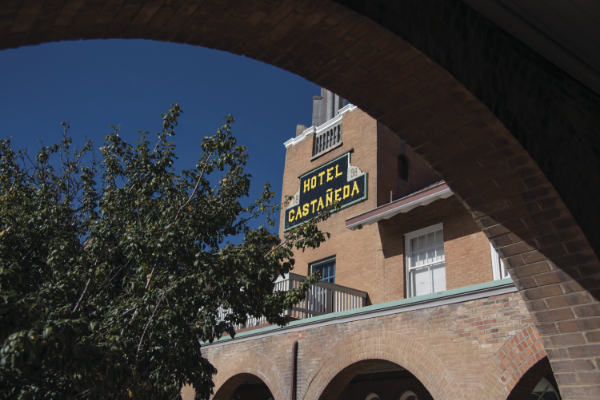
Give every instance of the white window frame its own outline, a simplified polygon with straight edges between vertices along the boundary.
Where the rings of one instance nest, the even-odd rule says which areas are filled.
[[[336,256],[338,255],[334,255],[314,262],[310,262],[309,265],[309,273],[311,274],[315,272],[314,269],[324,264],[330,263],[331,261],[335,262],[334,282],[332,283],[335,283],[335,277],[337,273],[337,261]]]
[[[405,275],[406,289],[407,297],[415,297],[415,294],[412,293],[411,272],[413,270],[424,268],[426,266],[421,266],[417,268],[410,268],[411,262],[412,252],[411,239],[415,239],[413,238],[424,235],[441,230],[443,236],[443,223],[439,223],[422,229],[405,234],[405,258],[406,262],[405,267]],[[444,252],[444,260],[430,265],[429,266],[437,265],[443,263],[445,268],[445,250]],[[430,282],[430,290],[429,294],[434,293],[432,287],[431,287],[433,280],[431,277]]]
[[[505,265],[491,242],[490,243],[490,249],[492,265],[493,275],[493,280],[500,280],[510,278],[510,274],[508,272]]]

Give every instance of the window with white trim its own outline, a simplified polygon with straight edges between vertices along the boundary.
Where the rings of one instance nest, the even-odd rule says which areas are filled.
[[[493,275],[493,280],[499,280],[507,278],[511,278],[504,264],[494,246],[490,242],[491,259],[492,263]]]
[[[310,263],[310,272],[313,273],[317,272],[321,272],[321,281],[332,283],[335,283],[335,275],[336,257],[332,256],[325,259]]]
[[[438,224],[405,235],[407,290],[407,297],[413,297],[446,290],[445,257],[444,252],[443,229],[442,224]]]

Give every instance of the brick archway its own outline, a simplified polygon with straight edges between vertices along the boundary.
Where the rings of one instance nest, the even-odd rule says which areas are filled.
[[[543,346],[539,334],[533,326],[528,326],[517,333],[503,345],[494,358],[489,361],[484,376],[486,380],[483,388],[480,394],[480,398],[504,400],[509,396],[522,377],[535,365],[541,360],[548,356]]]
[[[548,358],[544,357],[523,374],[523,375],[519,381],[512,390],[506,400],[518,400],[529,397],[529,396],[533,391],[542,378],[547,378],[551,385],[555,388],[557,388],[555,379],[552,379],[552,370]]]
[[[561,374],[581,374],[581,379],[560,380],[562,397],[600,396],[600,384],[578,387],[590,370],[600,369],[594,356],[582,357],[578,362],[565,363],[578,348],[600,341],[600,325],[586,320],[600,315],[600,229],[600,213],[594,212],[600,192],[600,160],[593,154],[600,152],[600,98],[458,0],[425,1],[399,0],[348,1],[349,8],[331,0],[283,1],[228,1],[216,3],[206,1],[166,2],[143,1],[127,4],[123,1],[15,0],[0,4],[0,49],[53,41],[104,38],[141,38],[182,43],[219,49],[246,56],[286,69],[345,97],[399,135],[443,177],[502,255],[543,339],[551,363],[561,362]]]
[[[275,400],[282,400],[286,399],[288,395],[284,384],[285,380],[280,371],[275,368],[275,363],[263,354],[252,352],[244,352],[221,357],[215,360],[214,364],[218,371],[214,380],[215,388],[212,400],[228,400],[238,387],[242,383],[251,376],[255,376],[263,381],[269,389]]]
[[[424,345],[408,336],[386,331],[373,331],[353,335],[343,340],[324,357],[306,380],[306,391],[298,397],[304,400],[323,400],[336,399],[341,392],[352,378],[361,371],[381,361],[389,361],[397,364],[410,371],[423,385],[435,399],[459,400],[465,398],[458,386],[439,358]]]

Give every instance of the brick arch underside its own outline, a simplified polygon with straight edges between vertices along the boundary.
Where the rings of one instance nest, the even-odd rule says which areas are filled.
[[[244,352],[242,353],[237,353],[217,359],[213,363],[218,371],[214,381],[215,385],[214,395],[211,400],[229,400],[237,388],[247,379],[252,376],[257,377],[263,381],[269,389],[275,400],[284,399],[288,398],[284,386],[284,379],[280,371],[275,368],[275,364],[266,356],[262,354],[253,352]]]
[[[434,399],[445,400],[456,400],[465,398],[459,387],[440,359],[424,345],[409,336],[387,331],[372,331],[353,335],[343,340],[332,349],[319,363],[306,380],[306,388],[299,398],[305,400],[335,400],[351,380],[361,371],[382,361],[388,361],[398,364],[413,374],[425,387]]]
[[[577,362],[564,362],[600,340],[600,264],[592,246],[600,247],[600,213],[594,212],[600,193],[600,160],[593,155],[600,150],[600,98],[506,34],[459,0],[348,0],[349,8],[329,0],[286,1],[141,1],[129,4],[122,1],[41,0],[37,1],[13,0],[0,4],[0,49],[61,40],[108,38],[141,38],[198,45],[243,55],[286,69],[345,97],[389,128],[418,152],[448,183],[504,258],[510,273],[535,320],[556,373],[571,377],[559,386],[564,399],[600,396],[600,384],[581,385],[585,374],[600,367],[592,355],[579,357]]]

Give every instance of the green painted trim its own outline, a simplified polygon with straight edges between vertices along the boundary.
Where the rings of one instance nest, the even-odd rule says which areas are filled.
[[[331,313],[304,319],[292,321],[283,327],[275,326],[270,326],[247,331],[236,334],[235,338],[242,338],[249,335],[255,335],[277,330],[278,329],[292,327],[309,323],[314,323],[319,321],[350,316],[356,314],[362,314],[379,311],[385,309],[412,305],[413,304],[430,302],[441,299],[455,297],[461,295],[487,290],[508,285],[514,283],[510,277],[502,280],[492,281],[482,283],[435,293],[387,302],[335,313]],[[214,340],[213,343],[235,340],[228,337]],[[201,345],[209,345],[209,342],[202,342]]]

